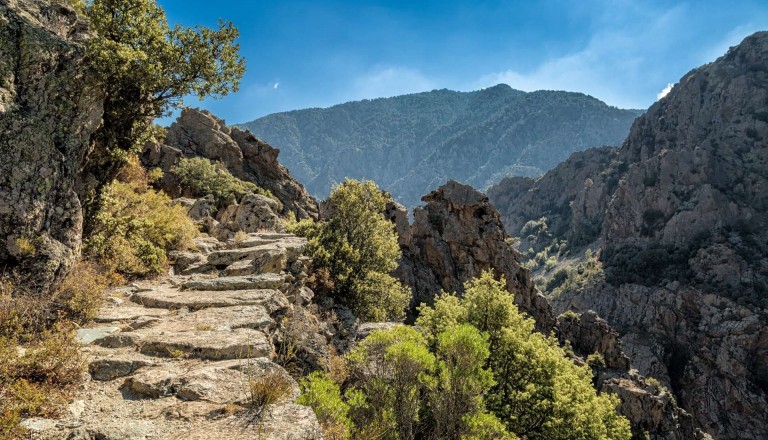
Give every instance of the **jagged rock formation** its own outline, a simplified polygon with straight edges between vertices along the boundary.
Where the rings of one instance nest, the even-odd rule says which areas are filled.
[[[545,200],[555,200],[566,194],[559,206],[570,203],[570,215],[565,209],[563,235],[575,249],[579,245],[572,240],[591,218],[597,226],[592,235],[600,238],[606,282],[581,291],[565,293],[552,304],[559,310],[595,310],[619,331],[625,350],[641,373],[658,377],[674,392],[680,405],[691,412],[698,426],[720,439],[755,439],[768,437],[768,311],[768,161],[768,32],[751,35],[723,57],[684,76],[671,92],[635,122],[627,140],[618,152],[609,152],[611,164],[577,183],[576,189],[561,177],[575,169],[575,157],[525,190],[506,195],[500,187],[493,191],[495,200],[504,199],[505,215],[516,227],[524,218],[535,219],[548,214],[545,209],[530,209],[527,193],[536,192]]]
[[[312,298],[311,291],[304,286],[310,261],[303,253],[307,240],[287,234],[260,233],[248,235],[243,241],[221,242],[209,236],[197,239],[201,253],[176,255],[176,275],[157,281],[145,281],[113,292],[91,326],[78,330],[78,337],[87,352],[91,379],[75,397],[76,411],[69,410],[61,420],[24,422],[36,428],[35,438],[46,439],[154,438],[171,439],[252,438],[276,440],[323,439],[315,414],[311,409],[297,404],[298,384],[278,362],[286,333],[286,322],[306,315],[304,308]],[[286,382],[286,394],[262,409],[233,413],[234,405],[248,406],[252,401],[251,384],[266,380],[268,388]],[[318,327],[313,332],[304,327],[294,343],[301,348],[310,337],[323,338]],[[267,254],[280,264],[264,265],[257,263]]]
[[[602,145],[619,145],[625,138],[631,124],[639,112],[610,107],[598,100],[582,94],[557,91],[522,92],[502,84],[479,91],[463,92],[441,90],[382,99],[346,103],[326,109],[307,109],[269,115],[243,125],[259,137],[281,148],[283,160],[298,179],[306,184],[311,194],[326,198],[333,184],[342,182],[345,177],[374,180],[410,209],[418,205],[420,197],[450,179],[456,179],[479,188],[485,188],[508,175],[537,176],[550,169],[574,152]]]
[[[148,167],[160,167],[165,173],[159,184],[164,191],[173,197],[185,195],[177,179],[170,170],[183,157],[202,157],[221,162],[232,174],[241,179],[252,182],[272,192],[282,203],[282,214],[292,212],[300,219],[318,217],[317,203],[277,160],[280,151],[255,137],[250,133],[235,127],[229,127],[220,119],[208,112],[188,108],[183,110],[177,121],[168,128],[167,136],[163,144],[151,143],[145,146],[142,156],[142,163]]]
[[[611,192],[618,185],[617,168],[621,165],[618,161],[618,149],[610,147],[601,147],[575,153],[565,161],[539,179],[516,177],[506,178],[488,190],[488,196],[501,213],[504,225],[511,233],[519,235],[521,240],[520,249],[534,248],[538,251],[542,245],[550,243],[552,238],[567,240],[573,247],[588,244],[598,239],[604,215],[604,210]],[[537,220],[546,216],[547,232],[546,237],[532,236],[521,233],[529,220]],[[591,191],[592,187],[606,188],[606,191]]]
[[[415,220],[408,232],[411,238],[401,230],[401,247],[404,254],[396,275],[413,289],[413,307],[423,302],[431,304],[435,294],[441,291],[462,293],[464,282],[480,275],[485,270],[493,270],[496,276],[504,276],[507,281],[509,291],[515,295],[516,304],[535,319],[541,330],[548,331],[554,327],[555,319],[551,308],[544,297],[539,294],[534,285],[528,270],[521,267],[518,262],[518,254],[512,245],[506,241],[508,237],[501,223],[498,213],[485,195],[469,186],[453,181],[449,182],[422,198],[426,206],[414,209]],[[401,214],[390,214],[390,218],[404,218],[404,210]]]
[[[537,329],[547,334],[554,331],[562,343],[568,342],[579,357],[584,358],[593,353],[600,353],[605,358],[607,369],[601,372],[595,387],[599,390],[618,394],[622,400],[620,411],[630,419],[633,431],[640,438],[647,433],[651,439],[707,439],[705,435],[694,427],[691,417],[678,407],[666,391],[656,389],[643,377],[631,371],[628,358],[622,350],[619,334],[594,312],[566,314],[556,318],[550,305],[533,284],[530,271],[519,265],[520,256],[511,243],[500,220],[499,213],[484,194],[466,185],[451,180],[422,199],[427,205],[414,210],[415,221],[409,228],[405,207],[391,202],[384,213],[394,224],[399,236],[403,257],[395,275],[412,288],[414,296],[413,306],[433,300],[435,293],[441,291],[462,293],[462,283],[489,269],[493,270],[496,276],[502,275],[508,280],[508,290],[515,295],[515,302],[521,310],[535,319]]]
[[[0,2],[0,189],[0,271],[16,269],[25,287],[44,292],[65,277],[80,252],[83,217],[80,201],[75,191],[75,179],[88,151],[90,137],[100,123],[102,111],[100,93],[83,67],[85,51],[84,44],[90,36],[87,24],[79,18],[73,9],[65,5],[33,0],[12,0]]]

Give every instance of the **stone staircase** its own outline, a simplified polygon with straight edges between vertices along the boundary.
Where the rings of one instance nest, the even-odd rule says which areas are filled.
[[[309,260],[303,255],[307,240],[289,234],[253,233],[243,239],[224,242],[208,237],[197,239],[199,253],[176,253],[173,272],[163,279],[138,283],[113,291],[92,326],[78,330],[78,337],[88,357],[88,370],[92,379],[86,383],[64,418],[55,422],[36,421],[35,438],[100,439],[232,439],[299,440],[323,438],[312,409],[296,404],[298,385],[282,367],[275,363],[274,335],[280,319],[311,300],[311,291],[304,286]],[[275,404],[254,408],[251,384],[260,381],[287,383],[286,392]]]

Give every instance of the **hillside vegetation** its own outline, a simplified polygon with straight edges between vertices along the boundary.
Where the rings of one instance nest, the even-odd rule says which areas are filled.
[[[618,145],[624,140],[633,121],[639,112],[614,108],[585,94],[553,91],[522,92],[501,84],[490,88],[467,93],[444,90],[388,98],[345,103],[326,109],[308,109],[274,114],[241,125],[281,150],[281,159],[297,179],[305,184],[311,193],[320,198],[327,197],[333,185],[343,182],[345,178],[372,179],[392,193],[397,200],[410,208],[418,204],[419,197],[451,178],[484,189],[509,175],[539,176],[576,151],[603,145]]]

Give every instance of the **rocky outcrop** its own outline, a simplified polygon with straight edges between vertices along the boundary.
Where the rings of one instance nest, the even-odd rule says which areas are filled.
[[[52,287],[67,274],[80,252],[83,218],[81,203],[75,191],[75,179],[87,154],[91,135],[99,127],[102,112],[101,93],[84,69],[85,43],[90,36],[87,24],[66,4],[32,0],[11,0],[0,3],[0,189],[0,270],[7,273],[16,268],[23,285],[33,290],[45,291]]]
[[[557,334],[561,343],[568,342],[576,352],[585,355],[600,353],[604,358],[607,368],[625,371],[629,370],[630,365],[629,359],[622,350],[618,333],[603,319],[598,316],[595,312],[590,310],[581,314],[567,313],[559,316]]]
[[[409,230],[410,237],[407,241],[401,230],[401,245],[403,257],[396,275],[413,289],[413,308],[423,302],[431,305],[435,294],[441,291],[462,293],[465,282],[480,275],[483,271],[492,270],[496,276],[503,276],[507,282],[507,289],[514,295],[517,306],[536,320],[538,328],[547,332],[555,326],[555,318],[551,308],[544,297],[540,295],[534,285],[529,271],[520,266],[518,253],[509,242],[497,210],[492,206],[485,195],[469,186],[453,181],[449,182],[421,199],[428,204],[414,210],[414,221]],[[390,211],[389,218],[403,218],[403,214]]]
[[[161,144],[151,143],[145,146],[142,156],[142,161],[146,167],[160,167],[165,173],[159,184],[163,190],[173,197],[185,195],[177,179],[170,170],[183,157],[202,157],[222,163],[232,174],[241,179],[252,182],[271,192],[282,203],[281,214],[294,213],[298,219],[319,217],[317,203],[277,160],[279,150],[258,139],[248,132],[235,127],[230,127],[209,112],[188,108],[183,110],[178,120],[169,127],[165,141]]]
[[[768,178],[768,68],[768,32],[752,35],[717,61],[687,73],[671,91],[635,122],[628,138],[607,167],[595,171],[582,186],[579,176],[577,192],[567,181],[549,188],[547,183],[563,179],[551,173],[543,177],[529,188],[546,189],[543,200],[554,200],[567,193],[571,219],[564,235],[573,249],[580,247],[573,234],[586,219],[600,220],[594,236],[598,238],[606,281],[579,291],[565,292],[552,303],[556,310],[594,310],[619,332],[624,350],[641,374],[658,377],[675,395],[679,404],[693,415],[695,425],[722,439],[755,439],[768,437],[768,343],[765,329],[768,323]],[[512,190],[504,216],[516,222],[544,217],[546,209],[531,209],[527,196]],[[561,166],[561,171],[575,172],[576,156]]]
[[[598,385],[601,392],[608,392],[616,395],[622,400],[617,410],[630,420],[633,435],[635,439],[666,440],[712,440],[712,437],[697,429],[691,415],[679,408],[671,392],[656,382],[647,380],[633,372],[616,376],[608,374]]]
[[[537,179],[518,177],[506,178],[488,190],[488,196],[501,214],[503,223],[510,233],[521,238],[520,249],[532,248],[538,251],[555,240],[567,240],[573,247],[588,244],[598,239],[606,205],[611,192],[618,185],[618,171],[621,167],[618,157],[618,149],[610,147],[601,147],[575,153],[565,161],[543,176]],[[544,234],[532,234],[524,228],[529,221],[543,219],[548,228]]]

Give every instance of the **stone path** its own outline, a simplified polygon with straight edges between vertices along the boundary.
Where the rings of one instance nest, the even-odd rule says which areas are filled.
[[[103,307],[92,326],[78,331],[78,336],[88,357],[89,378],[61,421],[31,420],[24,422],[33,429],[34,439],[230,439],[305,440],[322,438],[316,418],[311,409],[296,404],[298,385],[283,368],[274,362],[275,352],[272,337],[279,320],[295,306],[309,300],[312,292],[304,287],[308,259],[302,255],[306,246],[306,240],[289,234],[255,233],[242,240],[223,243],[209,237],[198,239],[199,253],[177,253],[174,275],[150,282],[143,282],[111,292],[108,304]],[[285,384],[285,393],[276,403],[253,409],[252,383]]]

